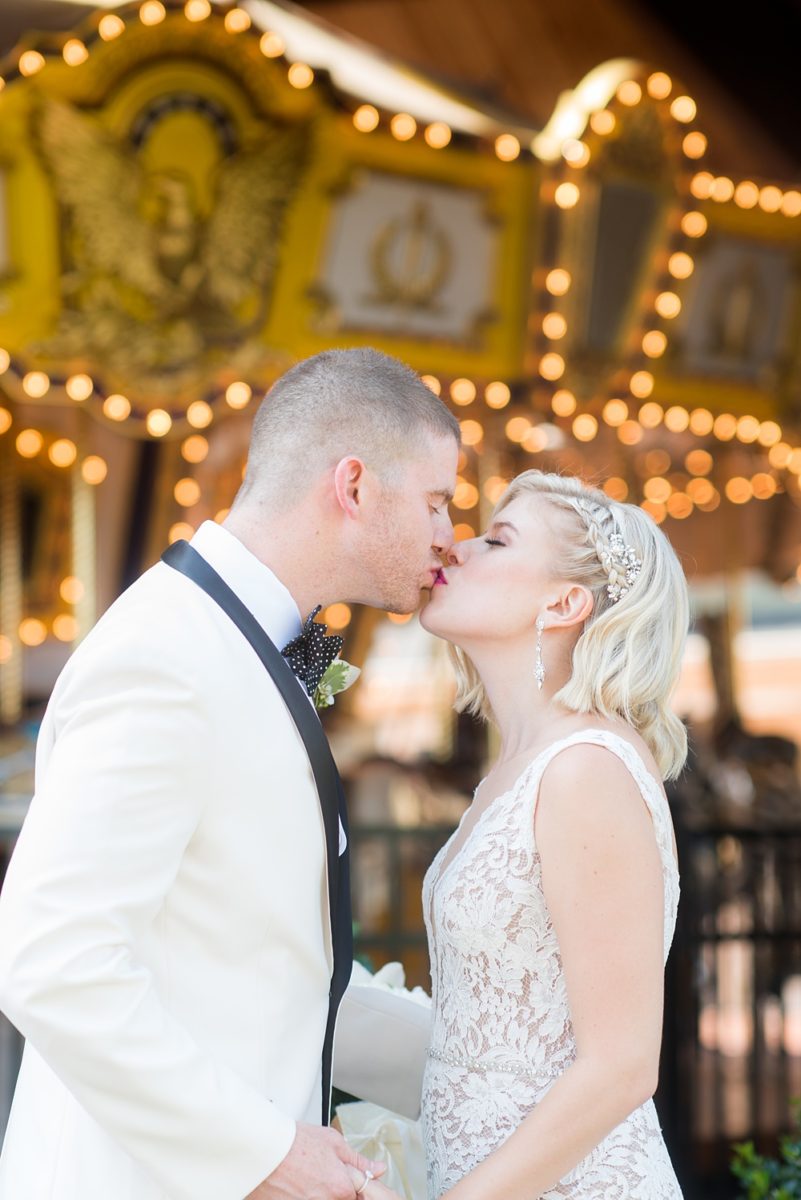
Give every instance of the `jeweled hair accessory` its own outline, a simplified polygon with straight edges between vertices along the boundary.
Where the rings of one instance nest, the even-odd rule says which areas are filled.
[[[601,557],[602,565],[610,577],[607,590],[610,601],[614,604],[626,595],[642,569],[642,563],[633,548],[625,545],[622,535],[617,531],[609,536],[608,549]]]

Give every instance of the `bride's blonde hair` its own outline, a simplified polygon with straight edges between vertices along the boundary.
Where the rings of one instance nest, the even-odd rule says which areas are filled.
[[[628,721],[646,741],[664,778],[676,778],[687,756],[687,730],[668,704],[679,674],[689,620],[688,589],[683,571],[671,544],[650,516],[634,505],[616,502],[576,478],[528,470],[514,479],[496,507],[496,515],[521,494],[540,496],[562,516],[554,543],[559,549],[553,573],[567,581],[583,584],[593,595],[593,608],[573,649],[571,677],[554,699],[570,711],[592,713]],[[451,647],[458,679],[457,708],[491,719],[486,693],[473,663],[462,649]],[[616,534],[642,565],[635,579],[612,551],[617,541]],[[618,588],[626,589],[615,602],[611,597]]]

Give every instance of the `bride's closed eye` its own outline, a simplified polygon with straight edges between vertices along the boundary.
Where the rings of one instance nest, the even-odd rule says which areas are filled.
[[[506,544],[499,540],[487,537],[484,540],[486,544],[493,546],[503,546]]]

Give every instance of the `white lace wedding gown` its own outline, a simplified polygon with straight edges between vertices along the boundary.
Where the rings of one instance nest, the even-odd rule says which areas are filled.
[[[430,1200],[437,1200],[511,1135],[575,1058],[575,1047],[558,944],[542,891],[540,861],[534,841],[534,808],[542,774],[556,753],[572,744],[591,743],[605,747],[620,758],[636,781],[651,814],[663,865],[665,958],[674,933],[680,884],[672,847],[672,825],[665,795],[631,743],[607,730],[583,731],[554,743],[532,761],[510,790],[496,798],[481,814],[450,862],[449,851],[459,829],[439,853],[426,876],[423,892],[432,968],[433,996],[432,1038],[423,1086],[422,1118]],[[543,1200],[681,1200],[681,1192],[660,1131],[653,1100],[647,1101],[614,1130],[579,1164],[543,1196]]]

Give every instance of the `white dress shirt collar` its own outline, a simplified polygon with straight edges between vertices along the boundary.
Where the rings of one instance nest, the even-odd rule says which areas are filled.
[[[302,619],[296,603],[288,590],[271,569],[254,556],[240,540],[222,526],[210,520],[202,524],[191,539],[191,544],[234,591],[256,619],[279,650],[301,633]]]

